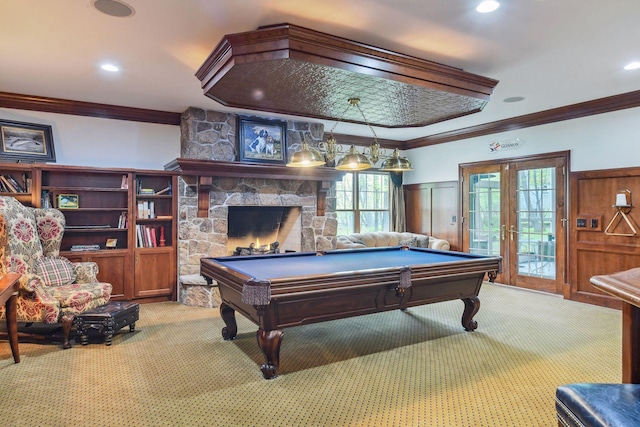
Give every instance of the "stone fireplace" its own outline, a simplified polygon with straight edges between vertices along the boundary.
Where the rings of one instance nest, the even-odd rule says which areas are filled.
[[[246,208],[247,212],[266,207],[287,212],[287,218],[292,215],[295,219],[279,226],[278,233],[286,233],[286,239],[279,242],[283,251],[287,249],[301,251],[329,250],[335,248],[337,224],[332,186],[319,207],[319,187],[317,181],[309,180],[216,176],[215,171],[208,170],[208,203],[204,217],[202,195],[199,203],[199,176],[183,173],[179,178],[178,199],[179,211],[178,226],[179,278],[178,300],[189,305],[213,307],[218,303],[216,288],[203,283],[199,275],[201,257],[230,256],[230,249],[250,243],[248,237],[235,238],[235,224],[230,231],[230,216],[236,219],[238,208]],[[181,157],[187,159],[229,161],[236,161],[236,115],[189,107],[182,115],[181,134]],[[287,121],[287,150],[297,150],[305,139],[309,141],[322,141],[324,131],[322,124]],[[266,232],[262,229],[274,226],[260,219],[260,225],[253,231],[259,234]],[[278,234],[278,240],[285,236]],[[249,221],[258,223],[255,218]]]

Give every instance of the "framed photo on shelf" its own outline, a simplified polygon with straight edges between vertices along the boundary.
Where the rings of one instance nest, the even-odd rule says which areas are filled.
[[[55,156],[53,139],[51,126],[47,125],[0,120],[0,160],[32,163],[55,162]]]
[[[59,194],[57,197],[57,204],[58,209],[77,209],[79,206],[79,196],[75,194]]]
[[[238,121],[239,161],[284,165],[287,161],[286,148],[286,139],[287,127],[285,121],[273,120],[242,116],[238,116]]]
[[[113,238],[110,238],[106,240],[106,245],[104,246],[108,249],[115,249],[117,246],[117,239]]]

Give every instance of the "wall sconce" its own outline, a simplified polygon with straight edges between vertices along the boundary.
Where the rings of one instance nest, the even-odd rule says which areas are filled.
[[[335,163],[335,168],[339,170],[354,171],[369,169],[381,159],[385,159],[378,170],[400,172],[413,170],[411,163],[408,159],[400,156],[397,147],[391,155],[387,155],[385,150],[379,145],[375,131],[369,123],[359,105],[360,98],[349,98],[349,104],[341,116],[346,114],[350,108],[355,107],[360,113],[365,123],[373,134],[373,143],[361,153],[352,145],[347,153]],[[305,140],[300,150],[292,154],[286,167],[311,167],[325,165],[333,165],[338,156],[342,154],[341,146],[336,142],[333,132],[340,121],[339,119],[334,125],[326,142],[319,143],[317,148],[312,148]]]

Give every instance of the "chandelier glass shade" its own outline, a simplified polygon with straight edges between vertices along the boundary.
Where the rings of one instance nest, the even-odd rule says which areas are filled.
[[[312,167],[321,166],[327,164],[322,154],[320,154],[316,149],[310,148],[307,142],[303,142],[300,150],[295,152],[290,158],[286,166],[291,167]]]
[[[381,159],[384,159],[379,170],[399,172],[413,170],[411,163],[408,159],[400,156],[397,147],[391,155],[387,155],[385,150],[379,145],[375,131],[369,123],[359,105],[360,98],[350,98],[348,106],[343,115],[352,107],[357,108],[373,135],[373,143],[361,153],[352,145],[347,153],[336,162],[337,158],[342,154],[342,148],[337,142],[333,134],[334,130],[340,121],[336,122],[330,131],[330,135],[326,142],[320,142],[317,149],[310,146],[305,140],[302,144],[301,149],[295,152],[290,157],[286,167],[312,167],[335,164],[335,168],[339,170],[352,171],[366,170],[370,168]]]

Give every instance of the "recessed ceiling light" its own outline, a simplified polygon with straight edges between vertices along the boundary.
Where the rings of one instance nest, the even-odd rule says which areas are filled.
[[[482,2],[477,6],[476,11],[482,13],[486,13],[494,11],[499,8],[500,4],[496,1],[494,0],[486,0]]]
[[[95,8],[101,12],[114,17],[127,17],[132,16],[135,12],[133,8],[125,3],[121,1],[117,0],[92,0],[92,3]]]
[[[101,65],[101,69],[111,72],[117,72],[120,70],[119,67],[116,66],[112,64],[107,64],[109,63]]]
[[[632,62],[628,64],[623,68],[626,70],[631,70],[640,69],[640,62]]]
[[[509,97],[504,99],[503,102],[509,103],[513,103],[522,101],[526,98],[525,97],[519,96],[512,96],[514,97]]]

